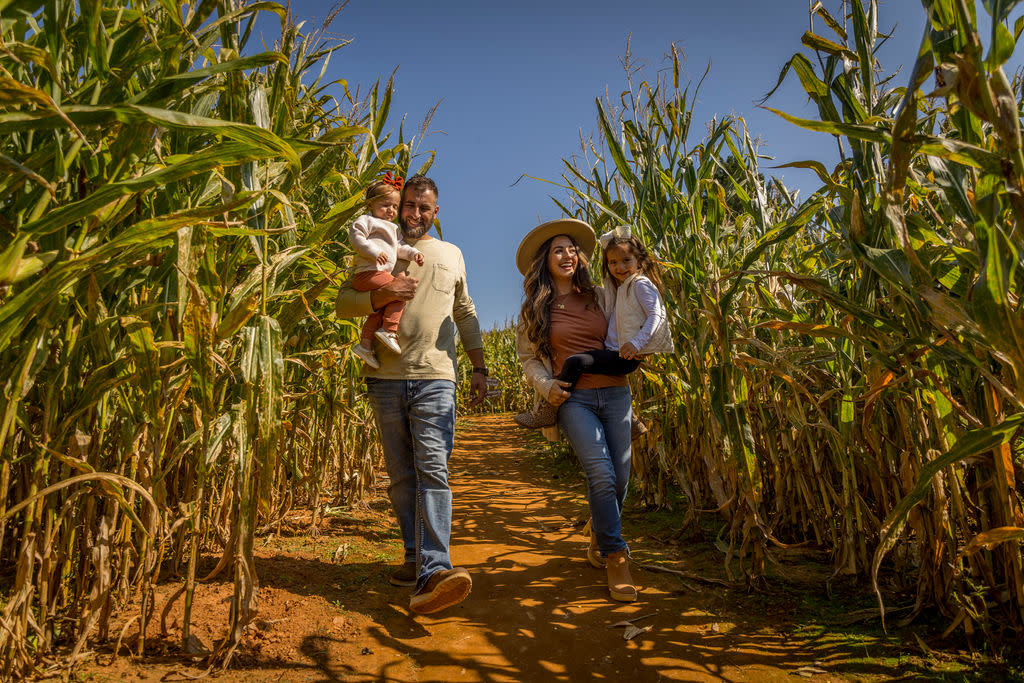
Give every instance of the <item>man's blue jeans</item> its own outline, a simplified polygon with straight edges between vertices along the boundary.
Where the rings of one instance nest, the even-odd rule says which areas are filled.
[[[452,497],[448,482],[448,461],[453,447],[455,419],[455,383],[448,380],[390,380],[366,378],[368,396],[375,414],[390,482],[388,493],[402,533],[406,561],[416,561],[418,579],[414,593],[420,592],[434,572],[452,568],[449,553],[452,513]]]
[[[592,526],[602,555],[629,549],[621,535],[621,516],[630,474],[631,458],[631,401],[630,388],[626,386],[594,389],[575,389],[558,410],[558,420],[583,468],[587,483],[589,505],[592,518]]]

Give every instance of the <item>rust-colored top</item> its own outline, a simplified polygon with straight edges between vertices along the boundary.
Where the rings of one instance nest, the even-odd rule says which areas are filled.
[[[570,294],[556,297],[551,306],[551,320],[550,335],[553,354],[552,363],[554,375],[558,375],[566,359],[571,355],[591,350],[604,348],[604,341],[607,333],[608,323],[597,303],[576,292]],[[628,381],[625,375],[597,375],[584,373],[576,384],[576,389],[588,389],[627,385]]]

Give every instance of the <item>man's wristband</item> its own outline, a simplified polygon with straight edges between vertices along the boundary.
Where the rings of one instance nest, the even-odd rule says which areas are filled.
[[[486,367],[473,367],[472,372],[475,373],[479,373],[486,377],[490,375]]]

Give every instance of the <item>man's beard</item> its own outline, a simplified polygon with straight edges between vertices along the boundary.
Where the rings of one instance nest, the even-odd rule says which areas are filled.
[[[401,228],[405,237],[411,239],[416,239],[421,237],[427,233],[432,225],[428,224],[422,225],[414,228],[407,225],[404,221],[400,221]]]

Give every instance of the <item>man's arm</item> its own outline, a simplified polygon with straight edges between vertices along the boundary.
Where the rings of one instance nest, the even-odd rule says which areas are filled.
[[[468,293],[465,265],[460,251],[458,261],[458,266],[460,277],[456,284],[452,315],[457,327],[464,349],[475,368],[486,368],[486,364],[483,349],[483,341],[474,304]],[[470,386],[472,398],[468,407],[476,406],[485,399],[486,391],[486,376],[481,373],[472,373]]]
[[[460,251],[457,264],[459,276],[455,286],[455,296],[453,304],[452,316],[457,328],[465,350],[469,353],[470,349],[482,349],[483,341],[474,304],[468,292],[465,265]]]
[[[412,299],[416,292],[418,284],[418,279],[403,272],[398,274],[392,282],[376,290],[368,292],[359,292],[352,288],[350,280],[341,285],[336,303],[336,314],[342,318],[349,318],[369,316],[392,301],[407,301]]]

